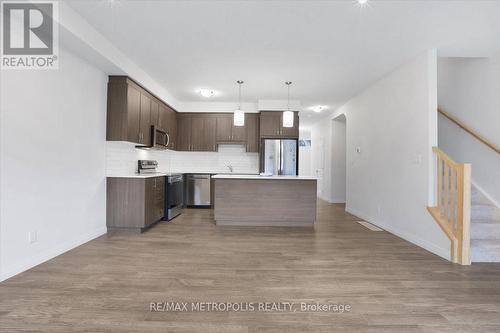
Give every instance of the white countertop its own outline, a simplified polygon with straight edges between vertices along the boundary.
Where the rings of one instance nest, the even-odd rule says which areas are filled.
[[[317,178],[316,177],[308,176],[287,176],[283,175],[267,176],[254,175],[230,174],[218,174],[211,177],[214,179],[241,179],[264,180],[317,180]]]
[[[168,176],[172,175],[172,173],[168,173],[156,172],[157,173],[145,174],[140,174],[136,173],[130,174],[126,174],[108,175],[105,177],[109,178],[148,178],[159,177]]]
[[[261,176],[257,174],[216,174],[211,177],[217,179],[245,179],[268,180],[317,180],[317,177],[307,176],[286,176],[282,175],[268,176]],[[170,173],[156,172],[158,173],[144,174],[140,174],[136,173],[130,174],[125,174],[107,175],[106,178],[143,178],[141,179],[157,177],[169,176],[173,174],[182,174],[180,173]]]

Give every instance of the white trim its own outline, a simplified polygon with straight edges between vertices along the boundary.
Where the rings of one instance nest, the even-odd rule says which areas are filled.
[[[500,204],[489,194],[480,186],[473,180],[471,181],[472,185],[487,199],[497,208],[500,209]]]
[[[346,199],[344,198],[332,198],[330,202],[330,203],[339,204],[344,204],[346,203]]]
[[[333,203],[330,198],[326,197],[320,192],[321,193],[317,193],[317,197],[320,199],[329,203]]]
[[[403,239],[428,251],[449,261],[450,259],[450,248],[443,248],[435,244],[429,242],[414,235],[401,230],[394,229],[393,227],[386,224],[373,218],[362,212],[347,206],[346,207],[346,212],[356,216],[372,224],[377,226],[382,229]]]
[[[107,233],[107,229],[105,226],[97,229],[84,235],[65,242],[59,246],[55,248],[48,249],[42,252],[37,255],[27,259],[23,262],[18,263],[12,267],[5,268],[0,276],[0,282],[32,268],[79,246]]]

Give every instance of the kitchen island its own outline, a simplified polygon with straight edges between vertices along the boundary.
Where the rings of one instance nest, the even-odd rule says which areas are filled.
[[[313,227],[316,217],[317,179],[312,177],[296,176],[270,176],[248,175],[214,175],[213,179],[214,189],[214,217],[217,225],[254,226],[290,226]]]

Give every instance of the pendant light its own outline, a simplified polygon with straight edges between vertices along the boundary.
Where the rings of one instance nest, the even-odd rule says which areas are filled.
[[[287,111],[285,111],[284,110],[282,120],[283,118],[283,122],[282,126],[285,127],[293,127],[294,125],[294,114],[290,109],[290,85],[293,83],[290,81],[288,81],[284,83],[287,85],[288,89],[288,94]]]
[[[241,110],[241,87],[244,82],[245,81],[238,80],[237,83],[239,86],[239,94],[238,105],[238,109],[234,111],[233,121],[233,125],[236,126],[244,126],[245,116],[244,111]]]

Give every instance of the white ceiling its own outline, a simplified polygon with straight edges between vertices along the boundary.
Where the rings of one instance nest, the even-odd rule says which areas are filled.
[[[70,0],[70,5],[92,25],[138,65],[167,88],[178,100],[186,102],[207,101],[195,93],[198,88],[212,88],[220,93],[208,101],[226,102],[237,100],[237,80],[244,80],[243,97],[244,102],[256,102],[260,99],[286,99],[285,80],[293,81],[291,93],[293,99],[301,100],[304,108],[318,104],[328,105],[331,109],[340,105],[370,84],[427,49],[436,48],[441,56],[484,56],[497,51],[500,46],[500,1],[393,1],[371,0],[368,7],[360,8],[355,0],[334,1],[196,1]]]

